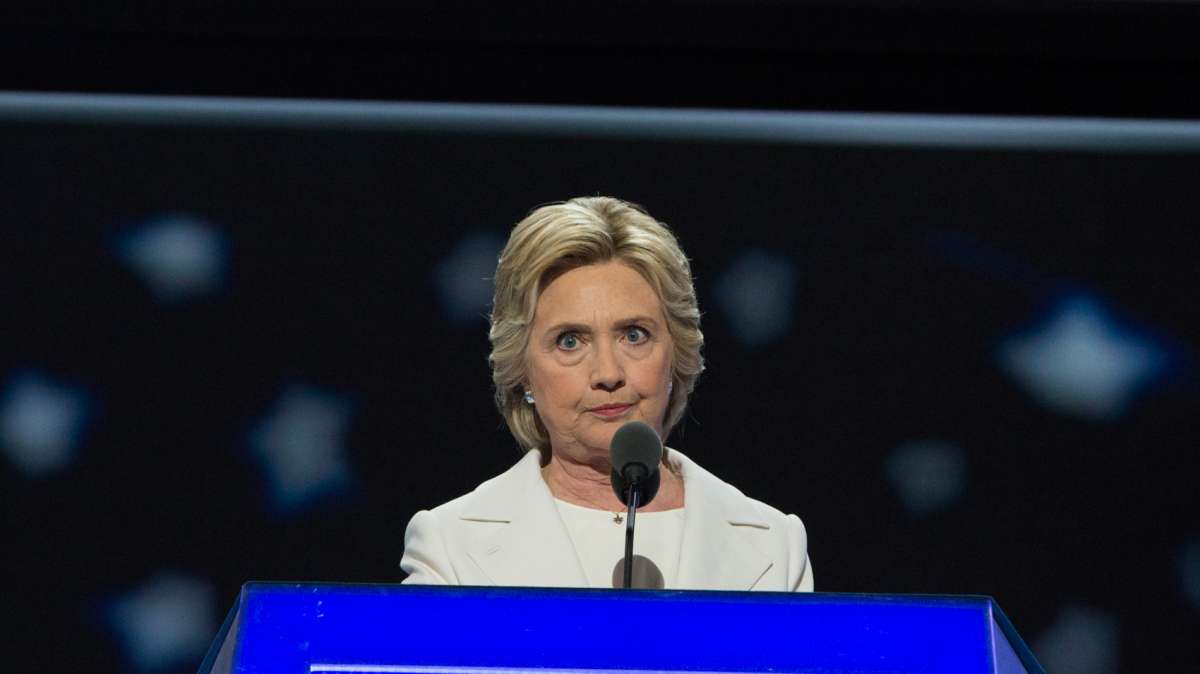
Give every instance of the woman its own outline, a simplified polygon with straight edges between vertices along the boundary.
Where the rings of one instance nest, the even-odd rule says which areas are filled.
[[[525,454],[515,466],[466,495],[413,517],[407,529],[402,567],[409,583],[620,588],[623,568],[623,509],[610,484],[609,446],[615,430],[632,419],[646,422],[664,439],[680,419],[702,366],[700,319],[688,262],[670,231],[639,208],[614,198],[596,197],[539,207],[515,227],[499,259],[489,339],[497,405]],[[664,452],[661,486],[654,500],[638,512],[633,586],[698,589],[795,591],[814,587],[802,521],[747,497],[674,449]]]

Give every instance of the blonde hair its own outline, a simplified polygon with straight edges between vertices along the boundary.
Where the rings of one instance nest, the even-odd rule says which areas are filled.
[[[526,353],[530,329],[541,289],[554,277],[569,269],[617,260],[640,272],[659,297],[672,340],[671,377],[672,389],[662,426],[666,437],[682,417],[696,380],[704,368],[699,312],[688,261],[671,231],[636,205],[610,197],[586,197],[538,207],[514,227],[498,261],[489,339],[492,347],[488,360],[492,368],[496,405],[522,450],[543,449],[544,460],[549,458],[549,436],[534,407],[522,399],[528,383]]]

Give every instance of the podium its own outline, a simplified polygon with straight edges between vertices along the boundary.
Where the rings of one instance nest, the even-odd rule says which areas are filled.
[[[995,602],[988,597],[679,591],[442,587],[388,585],[247,583],[201,666],[200,674],[378,674],[708,674],[738,672],[921,672],[927,674],[1019,673],[1043,671]]]

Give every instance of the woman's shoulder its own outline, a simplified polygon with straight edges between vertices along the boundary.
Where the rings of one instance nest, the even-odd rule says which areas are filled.
[[[425,511],[436,519],[448,521],[464,519],[502,520],[513,500],[513,495],[534,488],[541,484],[540,465],[540,456],[536,450],[530,450],[515,464],[503,472],[482,482],[471,491],[442,504]]]
[[[779,528],[786,531],[803,533],[804,526],[798,515],[786,513],[769,504],[746,495],[737,487],[721,479],[678,450],[670,449],[669,459],[678,469],[684,478],[685,488],[695,500],[703,500],[719,507],[723,515],[735,523],[740,522],[750,526],[760,525],[764,528]]]
[[[787,513],[762,501],[749,497],[736,487],[724,481],[673,449],[669,461],[676,462],[684,478],[686,507],[706,533],[711,531],[722,541],[737,541],[727,546],[732,549],[753,549],[772,562],[775,581],[762,580],[762,589],[812,590],[812,574],[807,552],[808,537],[804,524],[797,515]]]

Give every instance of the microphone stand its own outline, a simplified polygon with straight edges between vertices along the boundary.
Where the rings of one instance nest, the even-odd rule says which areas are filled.
[[[633,546],[634,538],[634,523],[639,493],[636,480],[631,480],[627,490],[627,498],[628,510],[626,522],[625,543],[624,577],[623,584],[625,589],[630,589],[632,585]]]

